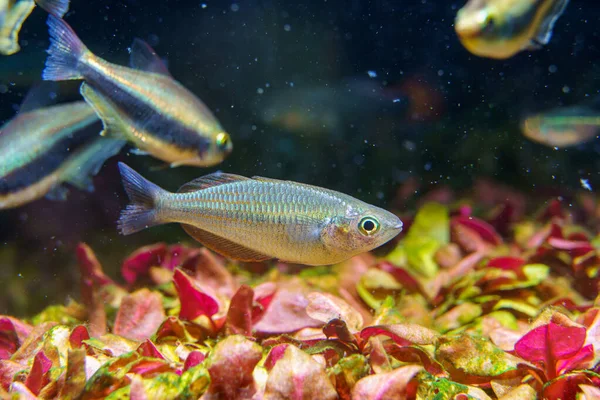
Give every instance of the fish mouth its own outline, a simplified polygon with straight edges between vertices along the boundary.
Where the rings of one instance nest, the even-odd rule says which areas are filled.
[[[394,226],[393,229],[397,229],[401,230],[403,228],[403,224],[404,223],[400,222]]]

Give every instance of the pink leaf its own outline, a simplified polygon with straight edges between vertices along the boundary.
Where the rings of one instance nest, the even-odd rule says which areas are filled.
[[[181,270],[176,268],[173,278],[181,305],[179,317],[184,320],[193,320],[202,315],[210,317],[218,312],[218,304],[216,300],[202,292],[196,287],[190,277]]]
[[[492,268],[496,268],[506,270],[517,270],[525,264],[525,260],[521,258],[515,257],[497,257],[492,259],[488,263],[488,267]]]
[[[31,369],[25,381],[25,384],[27,387],[33,394],[38,395],[43,387],[49,382],[49,377],[48,379],[47,373],[52,366],[52,362],[46,357],[43,351],[39,351],[36,355],[33,362]]]
[[[167,252],[167,246],[163,243],[158,243],[158,244],[142,247],[129,256],[123,263],[121,271],[123,277],[128,284],[132,284],[136,282],[139,276],[146,275],[151,266],[161,266],[162,262],[165,260]]]
[[[478,233],[483,240],[490,243],[494,245],[499,245],[502,243],[502,239],[491,225],[484,221],[474,217],[456,216],[458,217],[453,217],[452,222],[454,224],[459,224],[473,230]]]
[[[249,286],[242,285],[232,298],[227,315],[226,322],[227,331],[232,334],[241,334],[247,336],[252,336],[252,312],[254,292]]]
[[[415,388],[410,386],[410,382],[415,376],[419,372],[423,369],[421,366],[413,365],[405,365],[390,372],[367,376],[359,380],[354,387],[352,391],[352,400],[374,400],[397,399],[403,399],[412,398],[413,392]]]
[[[145,357],[157,358],[158,359],[165,360],[165,358],[162,353],[161,353],[153,342],[148,339],[141,344],[140,345],[136,351],[142,356]]]
[[[144,288],[126,296],[122,301],[117,314],[113,331],[116,334],[133,340],[142,341],[151,337],[162,323],[165,317],[161,295]]]
[[[363,340],[368,340],[371,336],[380,335],[384,335],[389,337],[396,343],[402,346],[408,346],[413,344],[424,345],[435,344],[439,335],[434,331],[416,324],[397,324],[395,325],[384,325],[368,327],[363,329],[360,334]]]
[[[196,366],[200,364],[205,360],[205,355],[201,352],[196,350],[191,352],[190,352],[188,356],[185,361],[183,369],[184,372],[191,368]]]
[[[166,372],[174,372],[170,365],[166,361],[162,360],[145,359],[141,359],[136,363],[134,363],[130,368],[128,372],[138,374],[144,377],[151,377],[158,374]]]
[[[274,346],[272,349],[271,349],[265,361],[264,365],[266,369],[270,371],[277,362],[278,360],[282,358],[289,344],[285,343]]]
[[[32,327],[28,324],[24,323],[13,317],[4,316],[0,318],[0,360],[9,359],[12,355],[20,346],[28,335],[31,333]]]
[[[69,343],[72,348],[80,348],[83,344],[83,340],[89,340],[90,336],[88,331],[86,327],[82,325],[79,325],[74,328],[71,333],[69,337]]]
[[[347,327],[352,331],[356,331],[362,328],[363,322],[361,314],[351,306],[343,300],[335,296],[328,293],[312,292],[307,295],[309,303],[306,309],[307,314],[312,318],[326,323],[332,320],[337,319],[344,321]]]
[[[576,369],[580,369],[589,367],[588,363],[594,359],[594,349],[592,345],[588,345],[583,347],[580,351],[573,356],[567,359],[563,360],[559,360],[556,365],[556,370],[558,375],[566,373]]]
[[[576,257],[582,256],[595,249],[589,241],[577,241],[559,238],[551,237],[548,239],[548,243],[554,248],[558,250],[562,250],[567,251],[571,254]]]

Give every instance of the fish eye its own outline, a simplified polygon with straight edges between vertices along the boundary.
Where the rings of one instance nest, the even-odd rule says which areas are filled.
[[[222,151],[226,151],[229,147],[231,142],[229,135],[226,133],[222,132],[217,135],[216,140],[216,144],[218,149]]]
[[[377,232],[380,228],[380,225],[378,220],[372,217],[365,217],[360,220],[360,221],[358,225],[359,231],[364,235],[368,236],[372,235]]]

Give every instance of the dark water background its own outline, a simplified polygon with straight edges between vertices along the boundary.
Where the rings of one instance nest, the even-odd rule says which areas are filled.
[[[126,202],[115,165],[120,159],[171,191],[190,179],[218,169],[229,172],[295,180],[339,190],[387,208],[401,185],[411,176],[422,184],[422,192],[444,183],[464,191],[479,177],[489,177],[533,194],[541,190],[568,191],[580,188],[580,178],[588,179],[593,188],[598,185],[598,142],[558,151],[529,142],[520,135],[519,122],[524,115],[556,106],[574,104],[597,94],[600,87],[600,4],[596,1],[572,1],[556,26],[551,43],[540,51],[522,53],[507,61],[476,58],[463,49],[454,33],[453,20],[463,1],[274,1],[139,1],[73,0],[66,19],[90,49],[98,55],[114,63],[128,64],[128,47],[136,36],[148,41],[168,62],[172,75],[202,99],[211,108],[234,141],[234,152],[224,163],[212,169],[156,169],[161,163],[148,157],[128,155],[126,151],[108,162],[95,180],[97,192],[90,194],[73,190],[65,203],[42,200],[14,210],[0,212],[0,283],[6,290],[0,297],[0,313],[31,314],[51,302],[63,302],[70,296],[78,296],[74,248],[80,240],[90,243],[111,275],[117,277],[120,260],[140,245],[165,240],[169,242],[190,241],[178,226],[152,229],[130,237],[117,236],[114,222]],[[347,83],[383,86],[387,104],[358,97],[339,105],[341,120],[335,130],[301,135],[269,123],[263,117],[269,102],[285,103],[298,96],[326,87],[338,88]],[[0,123],[12,117],[28,88],[39,80],[48,44],[44,12],[37,8],[21,30],[22,51],[14,56],[0,58]],[[63,101],[77,98],[77,84],[62,85]],[[318,108],[331,108],[331,99],[311,99]],[[368,70],[378,75],[370,79]]]

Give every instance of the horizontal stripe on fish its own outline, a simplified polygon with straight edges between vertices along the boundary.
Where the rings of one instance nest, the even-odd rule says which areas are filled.
[[[114,112],[130,126],[143,137],[155,137],[166,143],[185,148],[192,148],[202,153],[206,152],[210,145],[208,138],[198,135],[196,130],[189,125],[182,122],[182,119],[165,112],[166,105],[160,103],[159,99],[153,98],[151,93],[144,93],[143,88],[131,83],[124,79],[114,79],[113,76],[117,76],[127,69],[115,67],[102,67],[103,62],[95,61],[83,69],[87,82],[96,92],[104,97],[115,106]],[[155,75],[156,80],[163,78],[159,75]]]
[[[81,130],[99,121],[92,109],[84,101],[57,105],[19,114],[0,128],[0,149],[9,149],[0,161],[0,177],[5,177],[35,162],[38,157],[49,157],[56,152],[51,150],[54,146],[64,147],[63,140],[70,141],[69,137]],[[98,136],[99,125],[95,131]]]
[[[84,146],[91,140],[97,137],[101,128],[99,122],[93,123],[98,119],[94,119],[91,126],[84,127],[80,127],[78,132],[72,132],[66,136],[63,136],[50,147],[41,152],[27,164],[19,166],[0,178],[0,194],[6,194],[20,190],[41,180],[55,173],[65,161],[69,157]]]

